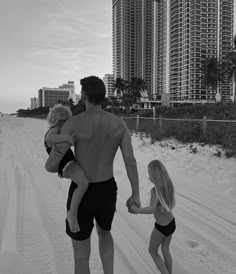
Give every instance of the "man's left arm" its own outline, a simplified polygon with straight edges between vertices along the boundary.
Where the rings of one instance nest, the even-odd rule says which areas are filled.
[[[66,142],[62,143],[53,145],[51,152],[45,164],[45,169],[49,172],[55,173],[58,172],[59,164],[62,159],[71,146],[72,145],[68,142]],[[66,121],[61,130],[61,133],[64,134],[72,135],[74,130],[73,129],[73,120],[72,118],[67,121]]]

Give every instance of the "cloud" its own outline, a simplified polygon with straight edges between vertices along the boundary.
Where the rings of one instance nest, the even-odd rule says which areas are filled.
[[[99,38],[112,38],[112,33],[110,32],[103,32],[105,33],[100,32],[96,33],[98,32],[94,32],[93,35]]]
[[[53,70],[59,74],[72,75],[82,71],[84,67],[92,66],[92,65],[99,56],[99,52],[93,51],[89,51],[85,48],[75,48],[73,47],[69,48],[65,48],[53,47],[51,48],[37,48],[31,53],[31,57],[34,61],[34,65],[41,68],[45,67],[48,70]]]
[[[63,57],[74,58],[77,56],[81,55],[84,51],[86,49],[82,48],[60,48],[53,47],[51,48],[39,48],[35,50],[32,54],[36,56],[52,56]]]
[[[64,6],[62,3],[58,3],[56,9],[47,13],[48,23],[45,27],[48,29],[63,31],[70,33],[74,33],[82,36],[91,36],[99,38],[111,38],[111,7],[104,5],[103,6],[101,1],[95,10],[89,7],[89,3],[81,3],[74,5],[74,8],[71,7],[67,1],[68,5]],[[95,3],[92,1],[87,1],[91,4]]]

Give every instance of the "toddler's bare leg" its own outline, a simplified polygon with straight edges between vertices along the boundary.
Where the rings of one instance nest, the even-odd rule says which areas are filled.
[[[63,176],[64,178],[68,178],[70,179],[77,184],[77,187],[73,194],[69,211],[67,213],[67,218],[70,228],[72,232],[77,232],[80,230],[78,222],[77,213],[78,208],[82,198],[87,189],[88,185],[88,181],[87,177],[82,169],[76,162],[73,161],[67,164],[63,170]]]

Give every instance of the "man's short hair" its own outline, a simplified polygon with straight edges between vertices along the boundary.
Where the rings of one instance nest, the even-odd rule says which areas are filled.
[[[97,105],[101,104],[105,97],[106,91],[105,85],[103,81],[99,78],[95,76],[90,76],[80,80],[80,83],[82,87],[82,90],[85,94],[88,99],[89,102],[94,104]]]

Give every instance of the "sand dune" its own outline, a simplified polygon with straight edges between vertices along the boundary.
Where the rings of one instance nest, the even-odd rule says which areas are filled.
[[[73,262],[71,242],[65,233],[66,198],[69,185],[69,181],[60,179],[54,174],[47,173],[44,169],[44,165],[47,155],[43,146],[43,138],[47,128],[46,121],[34,119],[12,117],[8,116],[0,119],[0,274],[38,274],[65,274],[73,273]],[[193,153],[189,145],[181,144],[172,139],[153,144],[146,138],[141,139],[133,134],[132,138],[139,169],[141,198],[143,204],[148,203],[150,189],[151,185],[148,180],[146,166],[148,161],[157,158],[164,162],[168,169],[176,187],[177,204],[174,213],[176,217],[177,229],[173,237],[171,248],[173,256],[173,274],[181,274],[236,273],[236,159],[226,159],[223,154],[219,157],[212,155],[221,149],[215,146],[202,146],[194,143],[198,153]],[[129,215],[125,206],[126,201],[130,194],[130,187],[120,152],[118,152],[115,161],[115,176],[118,186],[118,196],[117,209],[112,230],[115,244],[115,273],[133,274],[158,273],[147,251],[149,236],[154,224],[152,216]],[[97,236],[94,229],[92,236],[91,274],[103,273],[98,253]]]

